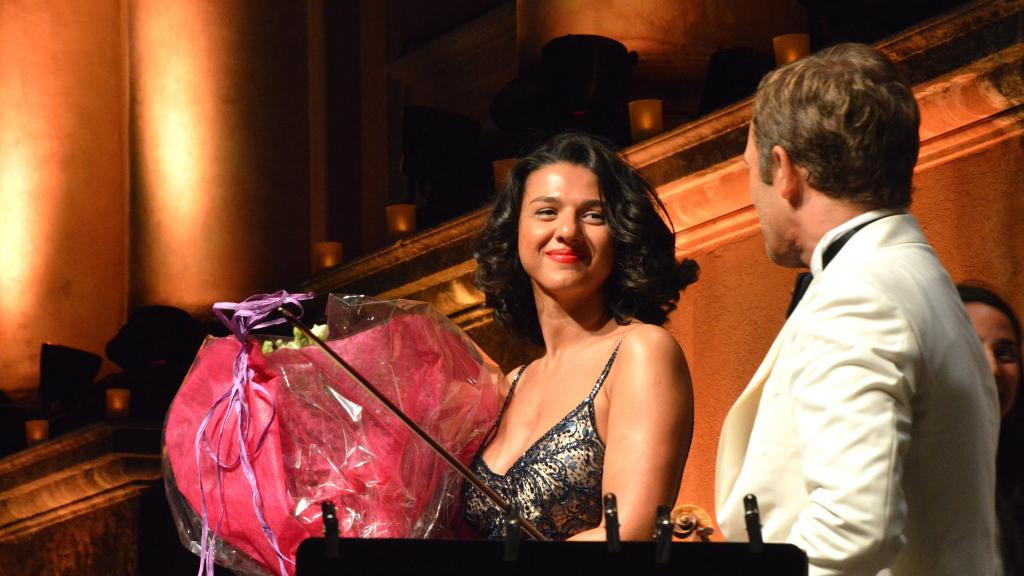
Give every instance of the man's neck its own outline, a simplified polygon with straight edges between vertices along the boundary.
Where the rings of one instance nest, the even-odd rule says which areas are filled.
[[[823,236],[831,230],[852,219],[871,210],[864,206],[829,197],[820,192],[814,191],[806,197],[805,204],[801,206],[799,219],[801,224],[800,244],[800,259],[805,267],[810,267],[811,260],[815,249]]]

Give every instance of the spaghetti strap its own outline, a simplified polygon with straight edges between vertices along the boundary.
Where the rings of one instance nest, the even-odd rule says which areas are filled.
[[[525,363],[518,371],[514,377],[509,389],[508,393],[495,422],[485,437],[484,441],[481,445],[480,452],[489,444],[497,430],[511,400],[515,389],[519,381],[527,366]]]
[[[594,387],[590,393],[586,398],[587,401],[592,401],[602,386],[617,356],[622,340],[620,340],[616,345],[611,355],[599,377]]]
[[[498,493],[503,495],[518,512],[532,521],[543,534],[552,540],[561,540],[581,531],[599,526],[602,518],[601,495],[605,446],[597,431],[594,398],[608,375],[619,350],[620,340],[615,347],[589,395],[538,438],[501,474],[492,470],[481,454],[495,434],[525,368],[519,370],[512,381],[507,398],[496,423],[474,458],[470,469]],[[503,513],[485,494],[469,484],[463,484],[462,513],[468,524],[481,534],[493,539],[501,539],[504,533]]]
[[[514,377],[509,389],[508,393],[497,418],[497,422],[500,422],[510,402],[516,387],[527,366],[525,363],[518,371]]]

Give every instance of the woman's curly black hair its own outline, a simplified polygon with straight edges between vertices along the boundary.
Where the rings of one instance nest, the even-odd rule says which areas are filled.
[[[675,307],[681,290],[698,279],[699,265],[689,258],[676,263],[674,234],[661,216],[668,214],[650,184],[634,169],[619,157],[608,142],[587,134],[571,132],[557,135],[517,162],[510,172],[505,187],[498,195],[487,223],[476,239],[473,252],[477,262],[476,284],[483,291],[497,321],[507,327],[529,337],[538,344],[543,344],[531,283],[521,264],[518,253],[518,231],[521,205],[526,181],[530,174],[545,166],[558,163],[568,163],[586,168],[597,176],[607,222],[614,244],[614,268],[605,285],[605,296],[609,311],[620,325],[634,319],[661,326]]]

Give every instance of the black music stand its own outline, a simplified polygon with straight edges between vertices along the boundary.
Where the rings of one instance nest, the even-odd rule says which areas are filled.
[[[503,560],[504,545],[503,541],[455,540],[370,539],[340,538],[337,558],[327,559],[324,538],[308,538],[298,548],[296,576],[397,575],[493,576],[519,574],[534,576],[591,576],[595,574],[713,574],[717,576],[747,576],[761,574],[776,576],[804,576],[808,573],[807,556],[796,546],[784,544],[765,544],[759,552],[752,551],[748,544],[672,542],[668,563],[655,563],[656,547],[655,542],[623,542],[619,552],[609,552],[605,542],[540,542],[528,540],[521,541],[517,560],[509,563]]]

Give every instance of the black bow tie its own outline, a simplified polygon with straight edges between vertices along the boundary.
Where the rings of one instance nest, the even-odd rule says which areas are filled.
[[[827,246],[822,255],[822,271],[831,262],[849,240],[858,232],[869,224],[889,216],[888,215],[870,220],[852,228],[841,235]],[[796,308],[802,298],[806,292],[813,279],[812,273],[808,272],[803,272],[797,275],[791,299],[786,312],[787,319]]]
[[[786,311],[786,317],[788,318],[796,308],[814,277],[811,272],[802,272],[797,275],[790,302]]]

